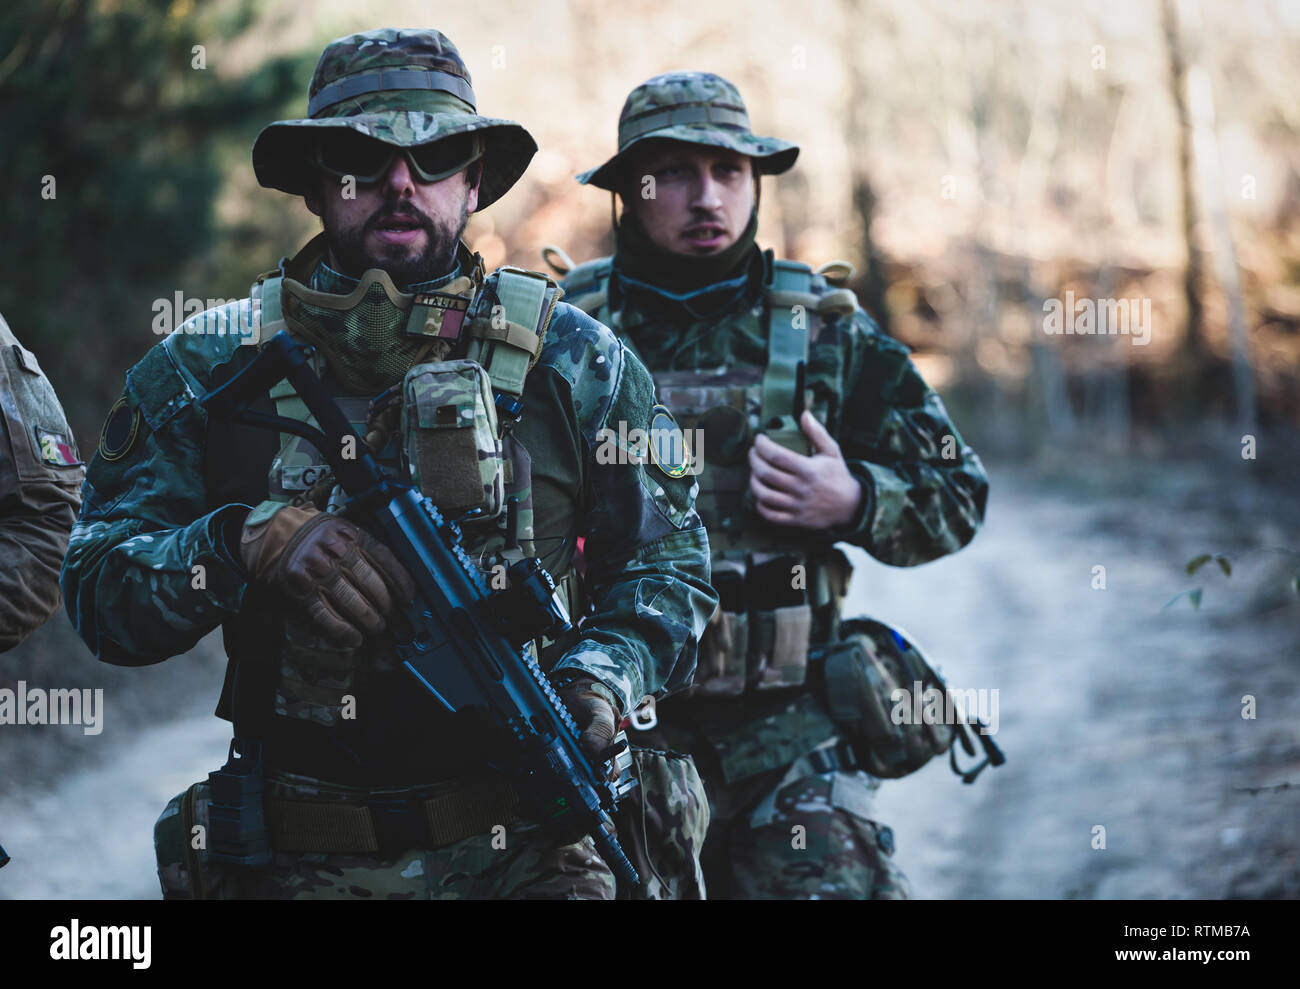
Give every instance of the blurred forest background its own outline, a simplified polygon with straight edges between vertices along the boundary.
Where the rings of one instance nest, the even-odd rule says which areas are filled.
[[[307,82],[324,42],[377,24],[418,25],[433,17],[466,56],[483,112],[524,122],[543,148],[520,185],[468,228],[468,241],[488,262],[540,267],[539,247],[554,242],[580,260],[609,250],[609,201],[571,178],[614,151],[616,119],[627,90],[652,74],[678,68],[712,69],[739,84],[757,129],[799,142],[803,150],[795,170],[765,184],[760,242],[815,265],[840,257],[856,264],[859,295],[884,329],[914,347],[926,377],[955,404],[981,413],[959,419],[984,451],[1007,454],[1101,442],[1114,452],[1189,441],[1204,420],[1228,422],[1241,433],[1300,423],[1300,301],[1300,4],[1294,0],[1093,2],[833,0],[704,5],[667,0],[494,2],[486,19],[475,5],[227,0],[18,0],[0,11],[0,180],[6,192],[6,236],[0,244],[0,311],[49,370],[87,452],[129,366],[151,345],[154,299],[241,297],[254,276],[294,250],[318,228],[299,200],[256,186],[248,149],[269,120],[303,115]],[[1042,331],[1044,299],[1075,297],[1151,299],[1154,329],[1147,347],[1124,337],[1049,336]],[[54,177],[55,198],[43,197],[43,176]]]
[[[87,459],[127,371],[154,342],[155,299],[231,299],[320,229],[301,201],[256,185],[249,148],[265,123],[304,115],[310,72],[330,38],[381,26],[437,26],[469,63],[482,112],[523,122],[542,147],[521,183],[466,230],[487,263],[541,268],[540,247],[555,243],[580,262],[611,250],[609,198],[572,180],[614,152],[618,113],[630,88],[674,68],[713,70],[739,85],[756,129],[802,145],[796,168],[763,184],[759,243],[814,265],[841,258],[857,266],[854,289],[885,331],[903,340],[993,474],[988,522],[969,550],[913,571],[884,568],[856,550],[852,606],[904,624],[966,685],[1003,689],[1006,766],[963,788],[938,763],[882,791],[881,819],[898,829],[900,861],[922,896],[1160,897],[1300,896],[1300,600],[1295,594],[1300,506],[1300,0],[750,0],[703,4],[686,0],[497,0],[489,4],[323,0],[12,0],[0,5],[0,311],[50,374]],[[92,739],[73,726],[0,730],[0,834],[15,860],[0,877],[0,896],[156,896],[149,828],[165,799],[224,760],[227,727],[211,718],[224,662],[215,634],[182,659],[138,670],[96,664],[61,613],[0,664],[0,684],[104,686],[108,730]],[[1150,300],[1151,339],[1046,334],[1045,300],[1074,298]],[[1114,851],[1100,856],[1088,842],[1098,820],[1112,829]],[[1259,720],[1242,720],[1242,694],[1260,698]]]

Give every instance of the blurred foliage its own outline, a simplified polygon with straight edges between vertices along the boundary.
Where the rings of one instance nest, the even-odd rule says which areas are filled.
[[[223,179],[219,145],[254,132],[302,91],[316,55],[268,58],[248,77],[226,79],[215,71],[209,39],[235,40],[252,26],[258,7],[251,0],[199,4],[166,0],[60,1],[0,5],[0,183],[6,191],[6,237],[0,240],[0,310],[24,344],[37,351],[57,389],[84,447],[122,383],[121,372],[151,344],[152,299],[171,298],[186,263],[205,254],[214,231],[214,204]],[[42,197],[46,175],[54,178],[54,198]],[[195,45],[203,45],[203,68],[197,68]]]
[[[1232,564],[1224,553],[1201,553],[1189,560],[1184,568],[1187,575],[1192,576],[1212,560],[1217,563],[1225,578],[1233,576]],[[1204,587],[1196,587],[1179,592],[1164,606],[1167,610],[1185,597],[1194,609],[1199,609],[1203,599]],[[1292,560],[1300,561],[1300,552],[1282,547],[1276,547],[1235,554],[1240,558],[1272,554],[1282,556]],[[1287,577],[1287,587],[1300,596],[1300,569]]]
[[[341,0],[12,0],[0,5],[0,176],[9,194],[0,311],[48,369],[82,444],[92,442],[128,368],[151,344],[154,299],[241,297],[256,274],[299,246],[316,227],[300,200],[258,188],[248,159],[252,139],[269,120],[302,115],[311,69],[329,38],[386,24],[438,26],[466,56],[482,112],[523,122],[542,148],[515,191],[469,223],[467,240],[489,263],[540,267],[539,247],[555,242],[581,261],[610,250],[610,198],[572,180],[615,150],[616,119],[628,89],[657,72],[691,67],[718,72],[739,84],[758,132],[779,135],[804,147],[794,171],[764,183],[759,243],[811,265],[846,257],[861,273],[854,287],[889,332],[913,348],[923,375],[944,394],[969,440],[985,453],[1181,450],[1235,410],[1227,295],[1209,268],[1204,282],[1205,374],[1178,361],[1187,321],[1182,273],[1190,245],[1181,224],[1176,124],[1159,3],[1103,0],[1082,7],[1070,0],[823,0],[730,0],[706,7],[686,0],[502,0],[492,8],[391,0],[380,7]],[[1239,6],[1189,0],[1179,42],[1212,82],[1225,188],[1200,202],[1202,218],[1217,203],[1230,210],[1263,437],[1274,427],[1294,438],[1300,410],[1300,119],[1292,93],[1300,58],[1300,7],[1288,0],[1253,0]],[[1042,303],[1072,290],[1076,297],[1151,299],[1154,328],[1149,347],[1119,337],[1047,336]],[[1289,470],[1280,442],[1265,442],[1253,472]],[[1189,430],[1178,400],[1190,381],[1197,428]],[[1205,440],[1228,450],[1245,430]],[[41,198],[44,175],[57,181],[57,199]],[[206,69],[193,68],[194,45],[205,46]],[[1194,241],[1216,250],[1201,223]]]

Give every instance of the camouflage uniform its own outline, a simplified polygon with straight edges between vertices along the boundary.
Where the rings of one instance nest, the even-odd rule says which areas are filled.
[[[0,561],[0,652],[11,650],[52,615],[59,605],[58,572],[80,501],[79,490],[85,471],[61,407],[34,354],[19,343],[0,316]]]
[[[708,786],[713,821],[703,856],[709,896],[745,898],[905,898],[907,883],[891,860],[893,832],[871,819],[875,778],[832,757],[838,737],[802,646],[836,642],[850,567],[833,542],[850,541],[891,566],[913,566],[955,551],[970,541],[982,522],[988,484],[984,469],[909,359],[907,347],[883,335],[843,285],[751,246],[725,278],[689,291],[666,288],[646,259],[627,252],[629,216],[625,212],[617,254],[568,271],[564,282],[569,300],[608,324],[653,372],[659,396],[684,428],[703,430],[698,507],[710,531],[714,582],[723,600],[706,633],[692,691],[659,706],[659,728],[647,738],[692,753]],[[838,530],[821,532],[769,524],[753,509],[746,455],[761,422],[767,424],[773,347],[791,337],[801,315],[807,320],[806,403],[836,441],[865,496],[855,519]],[[749,156],[756,175],[781,173],[793,164],[798,148],[778,139],[752,135],[741,96],[728,81],[706,73],[672,73],[633,89],[620,118],[618,155],[578,179],[615,192],[638,187],[642,180],[628,170],[628,150],[649,137],[725,148]],[[790,572],[806,566],[806,590],[790,598]],[[803,441],[788,414],[781,422],[789,445]]]
[[[198,783],[168,805],[154,830],[165,897],[203,896],[407,898],[513,897],[613,899],[614,878],[588,838],[560,846],[522,818],[511,785],[487,767],[502,741],[486,727],[443,713],[409,682],[386,632],[351,650],[325,639],[289,600],[251,590],[237,542],[248,518],[323,496],[304,471],[303,449],[273,432],[210,419],[195,400],[248,365],[257,348],[243,345],[257,320],[278,308],[291,329],[310,334],[331,358],[323,378],[347,412],[418,363],[465,356],[464,338],[430,353],[427,339],[398,333],[408,312],[386,309],[378,289],[350,308],[343,302],[360,284],[326,265],[320,237],[255,285],[249,298],[197,315],[156,346],[128,374],[123,400],[105,431],[124,438],[93,457],[62,578],[68,609],[79,632],[101,660],[120,665],[152,664],[184,651],[221,623],[232,670],[264,686],[251,717],[229,670],[218,715],[259,724],[274,862],[259,873],[216,865],[195,835],[206,825],[208,786]],[[626,713],[643,695],[663,695],[689,684],[700,634],[717,600],[708,583],[708,542],[693,505],[694,485],[634,460],[609,465],[595,458],[603,428],[649,421],[654,400],[651,377],[603,325],[558,300],[553,283],[544,298],[540,350],[522,388],[520,417],[509,434],[523,555],[535,552],[559,582],[572,581],[577,539],[585,537],[586,565],[581,627],[559,642],[542,642],[541,663],[557,679],[577,673],[595,678]],[[384,30],[341,39],[327,47],[311,84],[312,120],[273,123],[254,145],[254,162],[263,185],[301,192],[292,135],[342,125],[401,147],[472,130],[486,135],[482,197],[490,203],[521,175],[536,146],[519,125],[475,116],[468,75],[455,48],[440,33]],[[289,812],[303,806],[348,811],[364,805],[377,837],[364,854],[323,839],[309,848],[287,842]],[[426,292],[469,303],[466,320],[497,305],[498,275],[484,280],[478,260],[461,245],[451,274],[401,290],[408,308]],[[503,546],[504,521],[463,522],[466,551],[475,559]],[[407,831],[380,835],[379,810],[394,809],[408,823],[428,812],[427,839],[412,842]],[[443,89],[374,91],[376,69],[417,70],[384,78],[384,86],[415,76]],[[398,471],[399,432],[392,428],[374,441],[381,466]],[[364,308],[365,337],[353,338],[349,320]],[[338,310],[312,312],[309,301],[336,301]],[[452,825],[434,828],[434,804]],[[257,407],[271,412],[275,390]]]

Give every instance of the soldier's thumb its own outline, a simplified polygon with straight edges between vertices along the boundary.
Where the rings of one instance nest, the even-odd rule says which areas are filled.
[[[800,421],[802,430],[812,444],[814,454],[840,455],[840,448],[834,439],[810,410],[805,410]]]

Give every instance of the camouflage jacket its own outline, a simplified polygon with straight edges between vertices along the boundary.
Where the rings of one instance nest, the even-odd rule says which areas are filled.
[[[918,565],[960,549],[971,540],[982,523],[989,483],[980,459],[962,439],[938,395],[928,387],[908,357],[908,347],[880,333],[874,321],[850,299],[853,308],[824,310],[815,322],[809,350],[807,386],[813,393],[812,409],[839,444],[851,472],[867,491],[857,517],[841,529],[820,534],[799,532],[800,540],[844,541],[860,546],[883,563],[896,566]],[[720,312],[703,318],[692,315],[685,305],[658,293],[620,283],[616,257],[586,263],[569,274],[564,282],[569,299],[608,325],[641,357],[658,381],[665,372],[706,371],[743,365],[762,367],[768,362],[763,290],[772,277],[772,252],[756,252],[747,280]],[[822,298],[831,290],[824,277],[813,275],[810,292]],[[780,529],[753,516],[753,526]],[[717,522],[701,509],[711,533]]]
[[[128,373],[124,397],[136,430],[128,449],[97,452],[88,469],[82,512],[73,533],[62,579],[68,610],[79,633],[101,660],[120,665],[148,665],[185,651],[221,623],[229,655],[257,653],[265,594],[252,594],[236,548],[244,516],[267,495],[267,472],[279,446],[274,432],[210,421],[195,399],[243,368],[256,350],[231,335],[204,331],[248,322],[251,303],[246,299],[192,318],[155,347]],[[649,424],[654,398],[651,377],[603,325],[562,302],[556,306],[539,359],[525,382],[522,417],[512,432],[531,456],[534,539],[539,557],[558,580],[572,570],[577,540],[585,537],[585,586],[591,605],[576,640],[553,662],[555,668],[589,673],[610,688],[628,711],[644,694],[663,695],[690,683],[698,639],[717,601],[709,583],[707,537],[695,511],[693,479],[653,475],[649,463],[597,463],[598,433],[621,422]],[[278,741],[267,761],[326,779],[399,782],[465,774],[474,745],[457,722],[414,702],[406,674],[397,666],[391,676],[372,678],[371,711],[378,705],[386,716],[365,718],[367,735],[332,734],[279,716],[267,731]],[[335,754],[321,756],[319,742],[326,736],[340,739]],[[428,723],[415,747],[410,718]],[[220,713],[229,713],[229,675]]]
[[[4,319],[0,316],[0,563],[0,652],[13,648],[54,613],[59,603],[58,573],[79,503],[79,488],[85,473],[74,440],[57,397],[34,356],[17,341]]]

